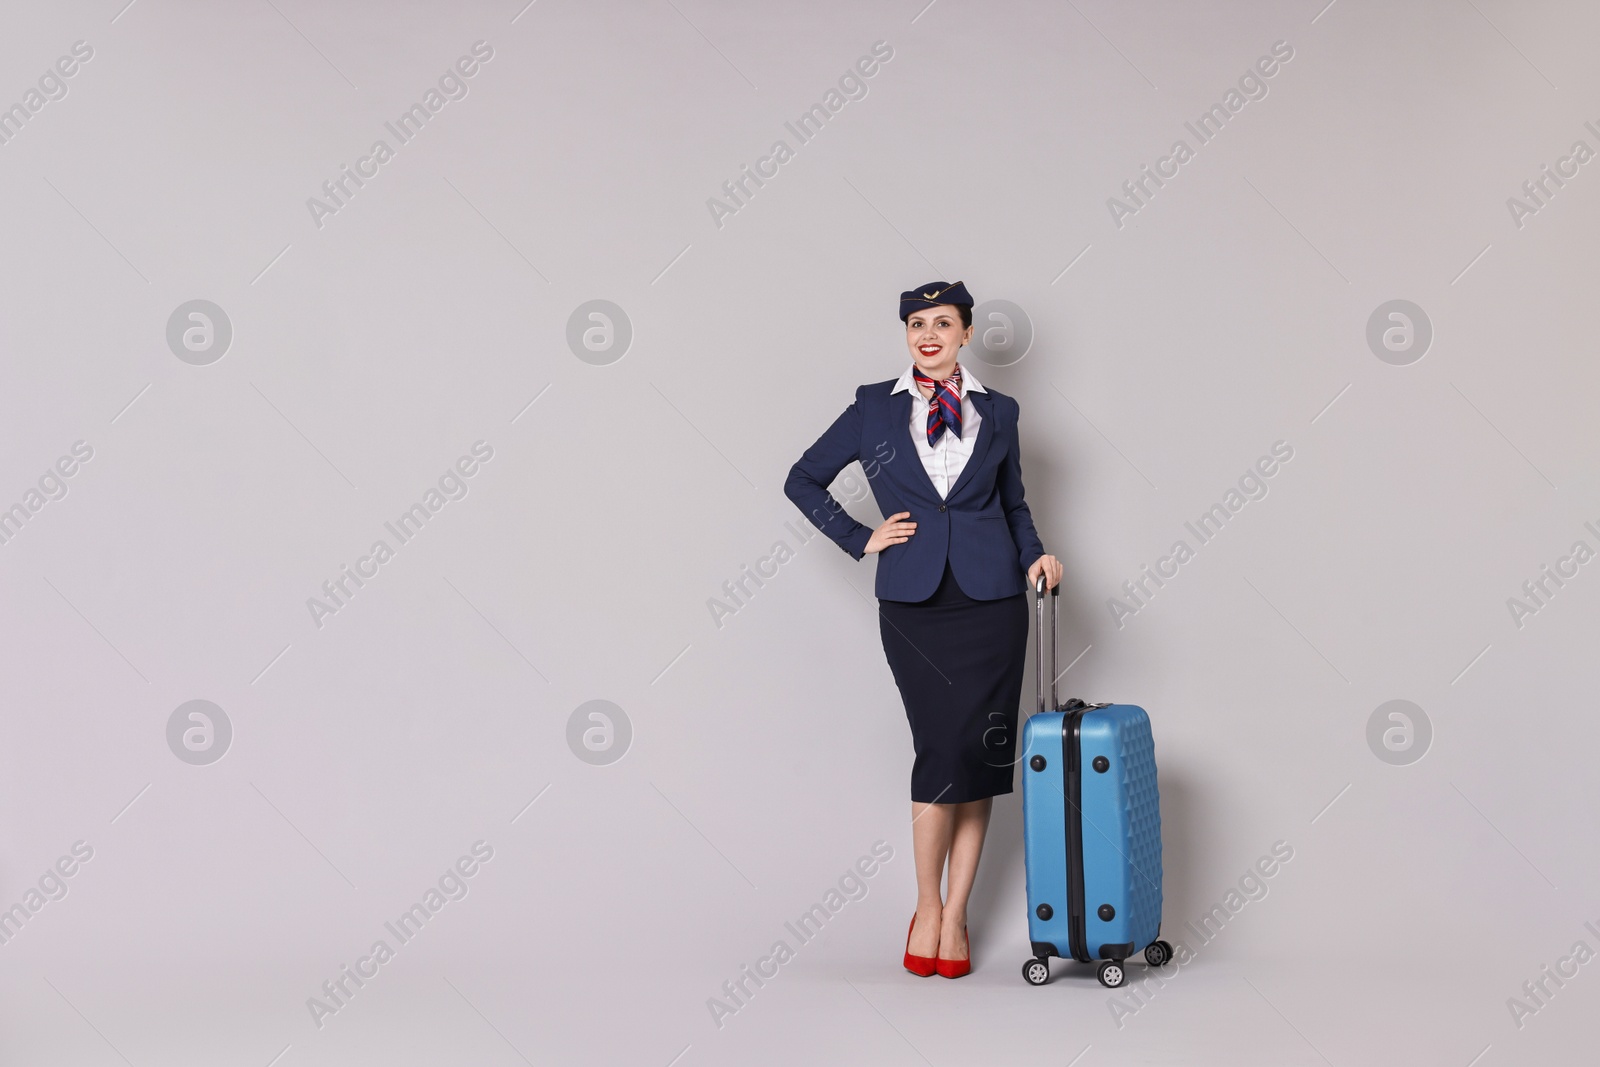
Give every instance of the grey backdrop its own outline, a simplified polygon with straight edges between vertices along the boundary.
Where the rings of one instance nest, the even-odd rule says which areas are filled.
[[[1590,1062],[1599,985],[1594,702],[1600,512],[1593,305],[1600,108],[1592,5],[1511,0],[752,5],[707,2],[418,4],[79,0],[6,6],[1,37],[0,192],[7,206],[0,281],[0,508],[5,738],[0,786],[0,1062],[7,1064],[1028,1063],[1493,1064]],[[910,733],[878,639],[871,571],[810,532],[780,490],[788,467],[866,383],[896,376],[907,363],[896,293],[933,278],[967,281],[991,345],[963,357],[986,384],[1019,398],[1027,495],[1047,548],[1064,560],[1064,693],[1143,704],[1153,717],[1163,791],[1167,932],[1194,956],[1135,997],[1059,961],[1049,986],[1028,988],[1019,793],[999,799],[972,906],[973,976],[918,982],[898,966],[914,894],[909,824]],[[854,468],[834,488],[863,523],[881,521]],[[1204,545],[1186,526],[1220,502],[1227,524]],[[831,917],[805,941],[787,927],[816,903]],[[1276,445],[1293,456],[1259,481],[1248,473]],[[803,142],[788,126],[817,104],[821,129]],[[421,504],[406,540],[385,526]]]

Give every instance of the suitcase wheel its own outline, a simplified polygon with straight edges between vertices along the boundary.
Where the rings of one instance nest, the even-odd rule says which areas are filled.
[[[1050,976],[1048,960],[1043,958],[1032,958],[1025,962],[1022,969],[1023,976],[1030,985],[1038,986],[1046,983]]]
[[[1152,966],[1159,967],[1170,961],[1172,954],[1171,946],[1163,940],[1158,940],[1148,945],[1144,951],[1145,960]]]
[[[1097,974],[1100,982],[1108,988],[1118,988],[1125,982],[1125,973],[1121,961],[1108,960],[1101,963],[1098,968]]]

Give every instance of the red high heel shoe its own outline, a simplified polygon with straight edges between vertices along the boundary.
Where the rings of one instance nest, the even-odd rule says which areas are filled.
[[[958,978],[971,972],[970,947],[970,941],[964,924],[963,929],[963,937],[967,944],[968,959],[954,960],[938,956],[935,960],[935,968],[938,974],[947,978]]]
[[[915,912],[908,928],[907,943],[903,964],[905,969],[916,975],[926,977],[934,974],[937,966],[936,958],[910,954],[909,941],[916,920]]]

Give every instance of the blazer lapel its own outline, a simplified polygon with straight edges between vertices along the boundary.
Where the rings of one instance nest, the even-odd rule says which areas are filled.
[[[966,483],[972,479],[984,460],[995,432],[993,403],[987,392],[977,391],[968,393],[981,420],[972,453],[959,476],[951,487],[946,499],[951,501]],[[909,407],[906,416],[909,418]]]
[[[938,491],[925,469],[910,426],[912,404],[911,393],[907,390],[891,394],[889,408],[891,417],[898,427],[898,433],[910,458],[910,466],[914,467],[916,472],[914,478],[935,500],[940,499]]]

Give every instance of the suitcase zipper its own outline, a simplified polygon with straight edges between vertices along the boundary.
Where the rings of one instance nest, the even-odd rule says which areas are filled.
[[[1068,876],[1068,919],[1069,949],[1073,958],[1081,962],[1090,962],[1086,944],[1082,850],[1080,730],[1082,714],[1090,708],[1078,707],[1068,711],[1063,727],[1063,765],[1065,769],[1064,793]]]

